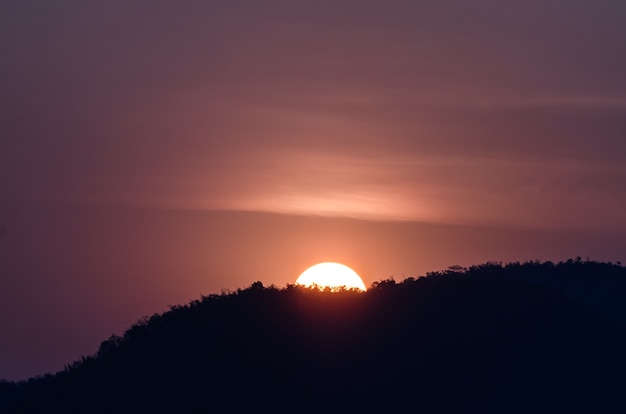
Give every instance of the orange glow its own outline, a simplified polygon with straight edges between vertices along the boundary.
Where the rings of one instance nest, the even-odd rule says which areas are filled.
[[[316,286],[323,288],[327,287],[334,291],[342,288],[355,289],[365,291],[366,288],[360,276],[352,269],[342,264],[331,262],[325,262],[314,265],[303,272],[296,281],[296,284],[309,287]]]

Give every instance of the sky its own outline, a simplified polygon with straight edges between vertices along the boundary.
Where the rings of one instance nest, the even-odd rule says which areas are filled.
[[[626,3],[620,0],[339,1],[180,1],[0,0],[0,330],[0,378],[18,379],[57,370],[82,355],[95,352],[100,341],[122,331],[144,315],[215,292],[246,287],[255,280],[284,286],[317,261],[333,260],[349,264],[369,283],[386,277],[416,276],[454,264],[466,266],[489,260],[561,260],[577,256],[626,262],[626,83]]]

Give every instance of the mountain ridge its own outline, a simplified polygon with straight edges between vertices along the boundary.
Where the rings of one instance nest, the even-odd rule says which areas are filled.
[[[66,366],[62,372],[17,383],[0,382],[0,407],[5,412],[141,412],[214,412],[268,409],[281,412],[352,411],[366,412],[427,410],[453,412],[469,409],[516,412],[573,409],[611,410],[622,404],[620,374],[626,367],[626,328],[620,306],[599,306],[582,293],[610,289],[616,298],[625,293],[626,269],[619,264],[584,261],[578,258],[564,262],[487,263],[467,268],[455,267],[398,282],[391,279],[375,282],[366,293],[347,291],[333,293],[312,290],[293,285],[282,288],[257,283],[234,292],[204,296],[185,305],[172,306],[169,311],[142,318],[121,336],[112,336],[101,343],[98,352]]]

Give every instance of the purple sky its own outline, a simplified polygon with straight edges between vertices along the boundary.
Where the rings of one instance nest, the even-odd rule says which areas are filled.
[[[626,4],[622,0],[460,1],[167,1],[5,0],[0,2],[0,310],[0,329],[10,333],[0,338],[0,377],[19,378],[58,369],[80,355],[96,351],[98,342],[142,316],[223,288],[243,287],[256,279],[284,285],[307,266],[331,258],[357,268],[368,284],[383,277],[418,274],[452,264],[468,265],[485,260],[565,259],[577,255],[622,261],[626,218]],[[335,230],[308,237],[316,228],[308,215],[321,215],[326,227],[339,220]],[[145,290],[153,279],[159,287]],[[58,341],[46,347],[46,337]],[[246,210],[250,215],[227,215]]]
[[[422,1],[370,2],[354,1],[215,2],[113,1],[2,2],[1,30],[2,142],[0,187],[4,198],[78,200],[197,209],[239,209],[446,222],[605,227],[626,226],[626,167],[623,161],[626,154],[626,6],[620,1]]]

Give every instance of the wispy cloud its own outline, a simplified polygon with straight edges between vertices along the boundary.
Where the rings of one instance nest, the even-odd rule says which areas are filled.
[[[160,0],[146,8],[139,2],[78,3],[66,1],[34,8],[18,2],[2,5],[0,47],[5,60],[0,68],[1,104],[0,189],[5,198],[63,198],[196,208],[243,209],[420,220],[477,221],[577,225],[582,221],[604,225],[620,222],[626,195],[623,187],[626,122],[626,96],[624,48],[626,8],[618,2],[552,0],[548,2],[425,2],[321,1],[312,4],[273,2],[233,4],[187,3],[174,8]]]

